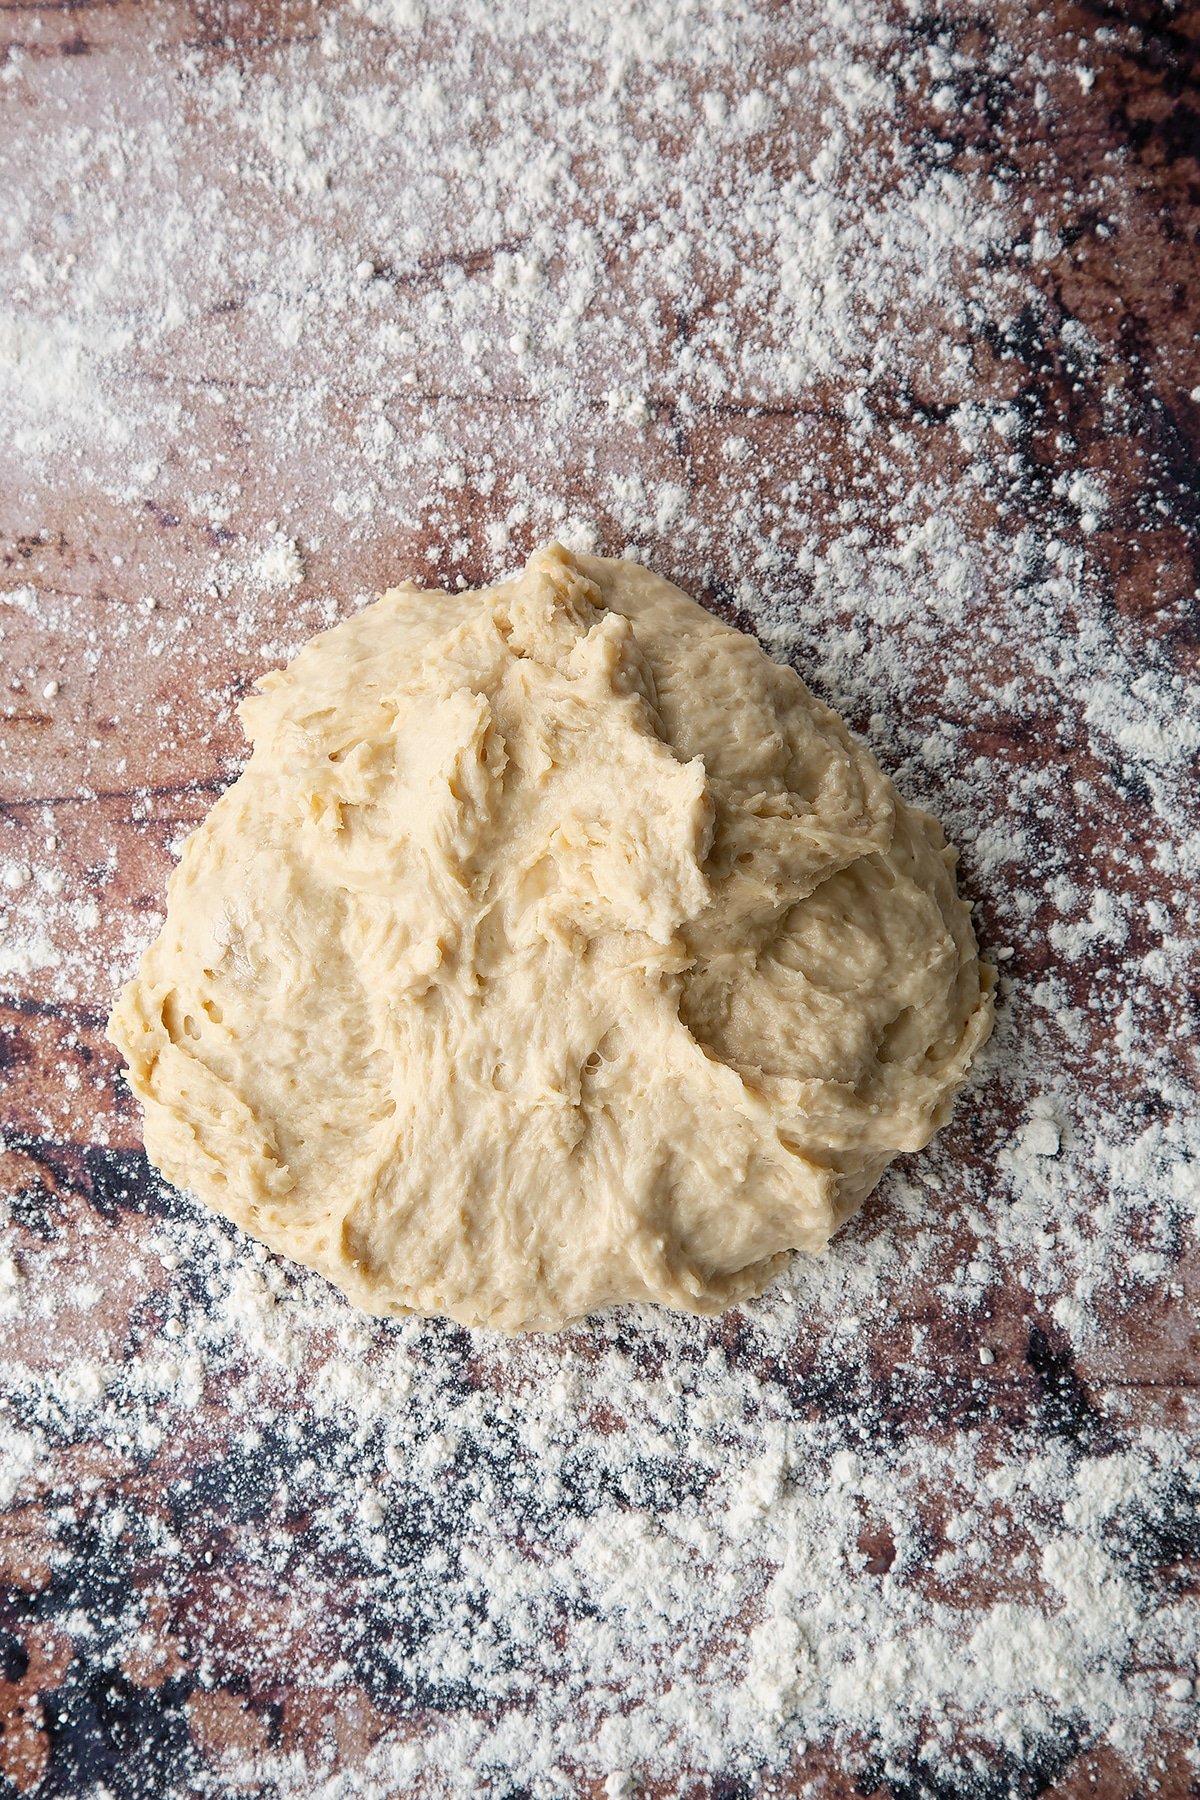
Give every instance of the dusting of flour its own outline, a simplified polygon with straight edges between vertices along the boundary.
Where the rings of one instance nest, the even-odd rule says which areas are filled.
[[[1118,29],[1051,46],[884,4],[570,6],[363,0],[302,9],[160,6],[134,33],[121,9],[21,13],[2,66],[0,337],[4,567],[0,572],[0,943],[8,1228],[0,1261],[7,1587],[0,1627],[6,1674],[31,1696],[0,1763],[76,1794],[326,1796],[818,1792],[844,1778],[901,1798],[1033,1795],[1075,1764],[1170,1796],[1196,1775],[1196,1401],[1181,1385],[1198,1210],[1195,1021],[1183,998],[1197,949],[1199,693],[1171,634],[1196,597],[1166,553],[1180,498],[1151,452],[1132,496],[1104,448],[1158,429],[1090,329],[1054,298],[1077,223],[1103,245],[1136,225],[1117,164],[1086,194],[1023,174],[1009,147],[1052,137],[1063,91],[1089,92]],[[398,577],[464,584],[503,574],[548,536],[649,561],[793,663],[866,736],[905,792],[944,818],[1002,978],[998,1031],[948,1133],[899,1170],[824,1262],[799,1264],[761,1301],[716,1323],[629,1310],[549,1340],[509,1344],[435,1323],[375,1324],[153,1181],[99,1025],[148,937],[171,853],[239,765],[233,705],[252,677]],[[1152,618],[1113,602],[1116,533],[1162,572]]]

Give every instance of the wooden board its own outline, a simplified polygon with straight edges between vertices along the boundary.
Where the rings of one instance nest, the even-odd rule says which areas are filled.
[[[1196,98],[1200,13],[1091,6],[699,10],[679,37],[670,8],[594,29],[602,9],[516,11],[280,0],[0,0],[0,191],[6,195],[0,364],[14,408],[0,442],[0,769],[2,1185],[10,1206],[0,1296],[6,1396],[0,1416],[0,1773],[20,1795],[549,1793],[788,1794],[1184,1796],[1196,1787],[1197,1582],[1195,1125],[1197,744],[1200,141]],[[240,766],[236,699],[307,636],[398,578],[480,585],[581,520],[612,554],[627,546],[794,661],[955,835],[985,945],[1007,949],[997,1047],[943,1140],[873,1199],[833,1268],[718,1323],[621,1318],[520,1347],[439,1326],[366,1323],[156,1181],[103,1022],[151,930],[179,842]],[[776,1428],[788,1438],[785,1500],[852,1454],[860,1473],[843,1506],[848,1579],[911,1651],[926,1615],[1055,1620],[1071,1605],[1046,1574],[1046,1544],[1090,1546],[1139,1618],[1091,1710],[1016,1661],[1021,1732],[945,1700],[940,1736],[920,1685],[871,1712],[793,1696],[722,1760],[693,1720],[671,1749],[672,1688],[716,1717],[762,1610],[779,1544],[707,1552],[738,1577],[727,1603],[655,1627],[571,1584],[587,1522],[725,1517],[729,1467],[751,1469]],[[819,200],[839,253],[817,269],[809,361],[789,374],[778,296],[809,265],[769,258],[752,213],[794,183],[798,219]],[[912,245],[894,252],[909,273],[873,296],[867,225],[927,230],[934,261],[963,229],[957,272],[924,291]],[[1063,1495],[1103,1462],[1130,1482],[1095,1526],[1064,1524]],[[596,1734],[624,1702],[648,1707],[654,1753],[622,1762]],[[550,1722],[562,1741],[522,1771],[502,1751],[504,1717]],[[524,1594],[532,1623],[507,1638],[484,1602]],[[996,1500],[987,1472],[1022,1466],[1049,1485]],[[995,1531],[987,1556],[962,1563],[955,1518]],[[559,1602],[550,1576],[499,1579],[504,1557],[566,1568]],[[769,109],[734,150],[730,117],[755,92]],[[740,195],[761,261],[739,267],[734,222]],[[615,1633],[609,1678],[586,1620],[600,1612]],[[838,133],[849,147],[821,185],[813,160]],[[1049,1117],[1057,1154],[1015,1153]],[[708,1405],[687,1413],[672,1368]],[[294,542],[304,579],[280,576]]]

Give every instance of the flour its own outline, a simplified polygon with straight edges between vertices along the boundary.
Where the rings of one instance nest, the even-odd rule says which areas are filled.
[[[303,582],[305,570],[303,558],[297,542],[270,526],[270,540],[253,566],[252,577],[264,587],[295,587]]]
[[[212,9],[157,6],[138,34],[100,8],[72,16],[92,54],[50,57],[60,17],[27,11],[0,79],[21,126],[0,145],[0,397],[7,562],[0,574],[0,972],[6,1088],[3,1497],[27,1532],[13,1558],[22,1632],[49,1659],[65,1641],[135,1716],[148,1793],[325,1796],[714,1789],[771,1792],[849,1777],[897,1796],[1023,1795],[1056,1783],[1075,1758],[1116,1759],[1125,1786],[1176,1793],[1194,1774],[1196,1409],[1179,1385],[1200,1192],[1189,976],[1197,949],[1196,686],[1171,638],[1195,597],[1169,533],[1193,529],[1136,395],[1093,328],[1061,314],[1060,278],[1082,210],[1052,166],[1022,177],[1014,146],[1055,141],[1060,97],[1104,82],[1105,33],[1073,49],[873,5],[595,7],[359,0],[284,38],[222,51],[196,22]],[[509,1345],[430,1323],[375,1324],[147,1178],[96,1025],[151,934],[168,857],[242,757],[232,709],[247,681],[400,576],[455,586],[502,574],[549,535],[646,561],[746,624],[854,721],[906,792],[945,820],[1002,971],[1002,1019],[972,1094],[933,1151],[900,1168],[823,1263],[799,1265],[745,1314],[709,1324],[630,1312],[542,1343]],[[1087,189],[1104,256],[1122,259],[1144,202],[1115,161]],[[112,1745],[91,1693],[57,1673],[90,1758],[59,1769],[62,1791],[92,1792]],[[1122,609],[1114,542],[1156,574],[1155,614]],[[1150,447],[1133,506],[1111,450],[1143,436]]]

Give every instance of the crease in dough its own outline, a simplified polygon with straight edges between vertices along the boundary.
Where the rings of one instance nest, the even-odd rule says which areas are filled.
[[[116,1004],[109,1027],[144,1109],[146,1150],[165,1175],[281,1252],[320,1270],[371,1313],[431,1312],[503,1330],[550,1329],[615,1302],[645,1300],[710,1314],[761,1290],[793,1250],[819,1252],[898,1153],[922,1147],[943,1122],[991,1023],[992,970],[981,964],[949,848],[935,820],[904,803],[871,756],[794,674],[641,565],[572,554],[552,543],[515,579],[479,593],[445,594],[403,586],[312,642],[240,707],[253,752],[245,770],[188,841],[169,887],[166,923]]]

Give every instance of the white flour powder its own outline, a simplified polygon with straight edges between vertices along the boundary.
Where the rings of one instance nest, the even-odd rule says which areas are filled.
[[[821,1792],[836,1769],[897,1797],[1034,1795],[1079,1757],[1127,1791],[1181,1794],[1196,1774],[1195,1401],[1172,1383],[1190,1331],[1181,1284],[1196,1255],[1195,1021],[1183,998],[1197,943],[1199,695],[1173,656],[1171,630],[1195,597],[1164,562],[1153,619],[1113,604],[1105,532],[1151,559],[1178,499],[1151,456],[1133,506],[1103,455],[1149,428],[1143,402],[1053,298],[1078,201],[1020,178],[1005,147],[1054,133],[1059,97],[1091,86],[1093,45],[1046,51],[873,2],[771,5],[364,0],[301,10],[284,36],[222,47],[226,8],[164,4],[137,26],[100,8],[77,16],[92,53],[47,57],[60,16],[29,11],[0,78],[15,120],[0,146],[0,396],[5,530],[21,545],[1,574],[0,970],[14,1077],[37,1050],[35,1100],[13,1084],[10,1232],[0,1268],[7,1402],[0,1503],[36,1507],[53,1559],[16,1575],[15,1631],[52,1630],[100,1686],[59,1671],[58,1793],[279,1795],[673,1793]],[[866,735],[905,791],[944,818],[1003,974],[1001,1021],[975,1088],[934,1150],[900,1169],[833,1250],[724,1323],[626,1313],[547,1341],[510,1344],[425,1323],[377,1325],[146,1179],[95,1037],[113,990],[158,922],[124,897],[158,892],[172,848],[236,767],[238,686],[391,579],[498,575],[548,535],[645,559],[758,632]],[[1085,202],[1118,241],[1135,205],[1115,163]],[[1035,389],[1078,394],[1078,437]]]

